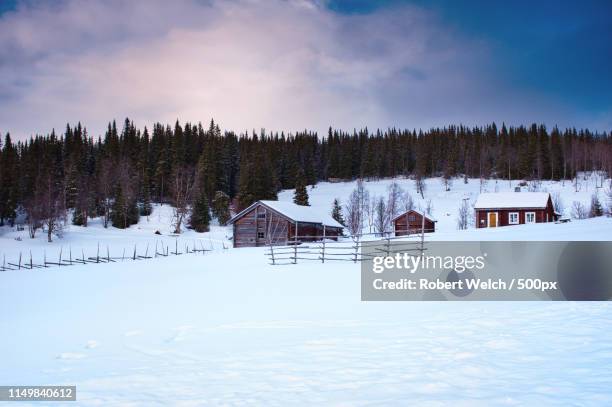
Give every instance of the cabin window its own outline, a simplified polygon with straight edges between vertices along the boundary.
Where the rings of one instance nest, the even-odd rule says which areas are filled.
[[[415,221],[416,219],[415,215],[409,215],[408,219],[410,220],[408,221]]]
[[[510,212],[509,215],[509,224],[513,225],[515,224],[519,224],[519,213],[517,212]]]
[[[263,232],[258,232],[257,235],[258,239],[262,239],[265,238],[265,233]]]
[[[536,221],[536,219],[535,212],[526,212],[525,215],[525,223],[535,223]]]
[[[266,217],[266,213],[264,212],[262,213],[258,213],[257,218],[261,219],[265,219]]]

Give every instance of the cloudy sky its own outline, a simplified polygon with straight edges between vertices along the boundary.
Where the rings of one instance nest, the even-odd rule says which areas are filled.
[[[607,131],[612,129],[612,1],[431,1],[247,0],[145,0],[71,0],[27,1],[0,0],[0,131],[21,138],[81,121],[93,136],[102,133],[109,120],[131,118],[139,128],[157,121],[208,122],[212,116],[224,128],[240,132],[253,129],[285,130],[374,127],[426,128],[456,123],[470,125],[505,122],[509,124],[540,122],[550,125],[585,127]]]

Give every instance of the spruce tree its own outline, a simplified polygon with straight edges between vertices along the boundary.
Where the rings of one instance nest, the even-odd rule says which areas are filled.
[[[190,220],[190,227],[196,231],[201,233],[209,231],[210,216],[207,195],[204,190],[200,190],[194,203]]]
[[[84,217],[83,212],[77,209],[74,209],[72,219],[72,224],[76,226],[83,226],[85,225],[85,221]]]
[[[123,229],[129,227],[127,216],[127,211],[128,209],[125,200],[124,194],[121,185],[117,185],[116,190],[114,196],[114,200],[111,208],[111,212],[110,216],[112,225],[117,228]]]
[[[332,212],[331,214],[333,219],[334,219],[339,223],[344,226],[346,226],[345,223],[342,212],[342,208],[340,202],[338,198],[335,198],[333,202]]]
[[[309,206],[309,199],[307,189],[305,183],[305,177],[304,172],[300,170],[296,178],[296,183],[294,195],[294,199],[293,200],[295,204],[303,206]]]
[[[148,178],[146,175],[143,181],[142,200],[142,204],[140,208],[140,216],[149,216],[152,212],[152,206]]]
[[[126,217],[127,226],[130,226],[139,222],[140,215],[140,211],[137,203],[135,199],[132,199],[127,202],[127,206]]]
[[[230,218],[230,212],[229,207],[230,203],[230,199],[228,195],[222,191],[217,191],[213,200],[212,205],[212,211],[214,215],[218,220],[221,226],[225,226]]]
[[[4,224],[4,220],[8,220],[9,224],[13,227],[18,203],[18,174],[17,167],[19,158],[16,149],[11,140],[10,134],[6,133],[5,140],[2,152],[2,165],[0,175],[2,183],[0,189],[0,226]]]
[[[604,213],[603,208],[596,193],[592,194],[591,203],[590,217],[598,217],[603,216]]]

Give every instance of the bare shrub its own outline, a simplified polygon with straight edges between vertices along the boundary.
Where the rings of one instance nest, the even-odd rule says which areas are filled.
[[[572,207],[571,214],[574,219],[584,219],[588,218],[590,211],[590,209],[585,206],[585,205],[578,201],[574,201],[572,205]]]

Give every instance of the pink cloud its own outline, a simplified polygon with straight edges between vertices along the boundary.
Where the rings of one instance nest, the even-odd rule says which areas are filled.
[[[47,132],[81,120],[94,135],[101,134],[109,120],[130,117],[141,127],[156,121],[208,121],[212,116],[226,129],[240,130],[261,129],[292,131],[308,128],[325,132],[328,126],[350,129],[357,127],[405,127],[443,125],[452,122],[508,120],[529,110],[505,106],[495,101],[482,102],[482,97],[491,97],[495,78],[480,71],[487,58],[486,45],[463,39],[444,27],[433,15],[414,7],[403,7],[362,15],[339,15],[312,1],[241,0],[235,1],[114,1],[100,2],[71,0],[55,5],[26,5],[0,18],[0,73],[6,80],[0,86],[0,125],[18,136]],[[451,102],[464,93],[466,103]]]

